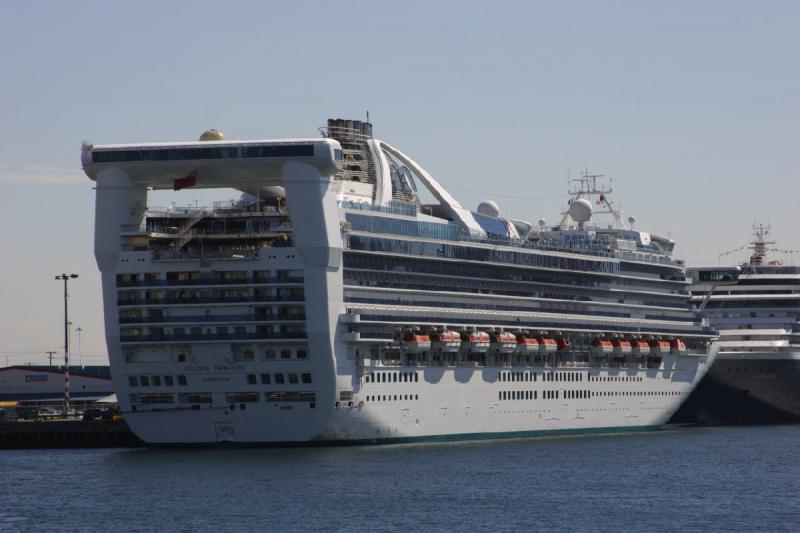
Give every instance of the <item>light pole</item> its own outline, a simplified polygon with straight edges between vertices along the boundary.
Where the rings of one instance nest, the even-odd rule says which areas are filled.
[[[65,383],[64,396],[64,417],[68,415],[70,398],[69,391],[69,331],[68,308],[68,280],[77,278],[79,274],[62,274],[55,276],[55,280],[63,280],[64,284],[64,345],[65,349],[64,376]]]

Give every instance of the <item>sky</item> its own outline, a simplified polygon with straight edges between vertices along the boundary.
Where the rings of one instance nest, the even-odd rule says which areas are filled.
[[[369,110],[375,134],[417,160],[467,207],[474,208],[481,200],[496,200],[504,216],[556,222],[566,200],[566,178],[585,168],[613,179],[614,199],[637,220],[637,228],[677,240],[676,256],[694,265],[742,261],[747,252],[721,256],[751,240],[753,222],[769,222],[778,248],[800,249],[796,228],[800,183],[800,31],[800,2],[668,1],[457,2],[453,1],[192,1],[80,2],[7,0],[0,3],[0,265],[0,364],[46,363],[48,350],[63,352],[63,285],[53,277],[63,272],[80,274],[70,285],[70,328],[83,330],[70,341],[73,362],[106,363],[100,281],[93,255],[94,190],[79,166],[82,139],[98,144],[192,140],[211,127],[234,139],[316,136],[328,117],[362,119]],[[206,203],[218,197],[190,190],[153,197],[153,205]],[[781,257],[797,264],[800,253]]]

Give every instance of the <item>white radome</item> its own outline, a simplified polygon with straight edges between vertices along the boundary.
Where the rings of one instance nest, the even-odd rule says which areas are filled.
[[[583,198],[575,200],[571,203],[568,212],[570,217],[577,223],[583,223],[590,220],[593,212],[591,202]]]
[[[478,213],[489,217],[496,218],[498,217],[500,212],[498,204],[496,202],[489,200],[480,203],[477,208]]]

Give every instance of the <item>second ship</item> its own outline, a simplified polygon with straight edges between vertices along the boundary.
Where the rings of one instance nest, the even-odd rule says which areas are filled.
[[[593,206],[611,207],[607,194],[589,174],[576,181],[563,221],[555,227],[502,218],[495,204],[486,201],[473,211],[462,206],[423,167],[397,148],[373,137],[369,122],[329,120],[321,138],[229,142],[213,129],[194,142],[82,146],[82,166],[97,188],[95,254],[102,276],[108,349],[118,400],[132,431],[151,445],[179,445],[391,442],[489,438],[658,429],[672,416],[716,358],[714,334],[690,308],[683,264],[671,258],[674,241],[631,228],[619,215],[609,228],[593,224]],[[148,207],[148,190],[233,187],[243,192],[241,200],[205,208]]]
[[[750,244],[752,253],[748,261],[738,266],[694,267],[688,269],[694,301],[713,327],[719,330],[719,354],[711,369],[674,418],[673,422],[711,424],[800,423],[800,266],[788,265],[768,255],[774,242],[768,240],[769,227],[759,223],[754,226],[754,239]]]

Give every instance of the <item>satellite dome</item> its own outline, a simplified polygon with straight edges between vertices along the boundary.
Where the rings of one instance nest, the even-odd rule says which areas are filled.
[[[224,141],[225,139],[224,134],[220,131],[216,129],[209,129],[200,136],[199,141]]]
[[[577,223],[583,223],[589,221],[592,215],[592,206],[591,202],[582,198],[574,201],[570,204],[568,212],[569,216]]]
[[[497,218],[499,215],[499,207],[497,203],[491,200],[487,200],[480,203],[477,208],[478,213],[488,217]]]

